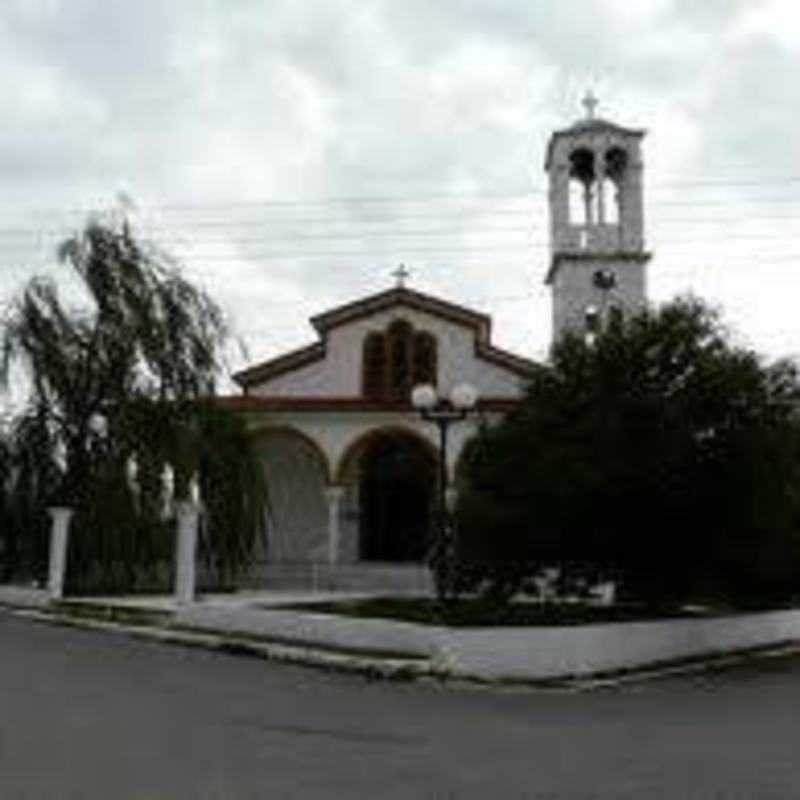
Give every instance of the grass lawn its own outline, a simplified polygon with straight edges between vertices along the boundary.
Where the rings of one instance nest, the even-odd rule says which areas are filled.
[[[310,603],[292,606],[297,610],[365,618],[378,618],[426,624],[459,627],[508,626],[561,626],[654,620],[683,617],[687,618],[713,615],[709,611],[684,609],[677,607],[656,609],[632,604],[619,604],[608,608],[582,603],[552,603],[516,602],[500,607],[479,599],[458,599],[444,605],[430,598],[383,597],[357,601]]]

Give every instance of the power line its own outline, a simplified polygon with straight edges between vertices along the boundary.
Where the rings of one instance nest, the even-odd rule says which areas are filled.
[[[532,188],[526,192],[514,194],[497,193],[476,195],[441,193],[408,196],[396,195],[351,195],[274,200],[223,200],[211,203],[169,203],[147,206],[151,209],[172,212],[241,208],[283,208],[336,206],[434,203],[439,202],[472,202],[529,201],[535,197],[547,196],[547,189]],[[685,178],[660,180],[650,191],[659,191],[663,188],[675,187],[720,188],[774,186],[791,186],[800,183],[800,175],[768,176],[758,178],[740,178],[716,180],[707,178]],[[68,214],[89,214],[98,212],[97,207],[47,208],[38,208],[34,205],[31,210],[41,213],[56,212]],[[0,206],[12,206],[17,211],[21,205],[19,201],[0,201]]]
[[[236,238],[224,235],[224,230],[231,230],[252,228],[265,229],[264,234],[272,239],[288,238],[333,240],[337,239],[421,237],[453,235],[485,235],[509,233],[529,233],[544,228],[532,222],[524,225],[449,225],[445,227],[397,228],[386,230],[369,230],[370,226],[395,224],[396,219],[388,218],[384,220],[348,222],[349,227],[368,227],[365,231],[345,232],[337,230],[320,233],[314,233],[279,230],[268,226],[276,221],[267,220],[233,221],[206,223],[196,222],[186,226],[175,224],[142,227],[141,232],[142,238],[154,237],[160,242],[181,243],[189,238],[194,242],[262,242],[263,238],[253,239]],[[795,215],[728,215],[709,217],[686,217],[660,218],[652,224],[656,229],[662,225],[725,224],[748,222],[755,223],[777,220],[798,219]],[[70,236],[74,232],[67,229],[18,228],[0,228],[0,239],[26,238],[36,240],[32,243],[43,247],[46,239],[61,239]],[[180,233],[180,227],[190,228],[216,228],[221,230],[221,235],[215,238]],[[282,221],[296,225],[306,221],[302,218]],[[429,215],[424,218],[435,224],[440,220]],[[161,231],[172,233],[172,236],[162,236]],[[324,222],[337,223],[336,219],[328,219]]]
[[[402,251],[414,253],[435,252],[446,252],[450,253],[524,251],[551,247],[548,240],[532,240],[518,244],[509,244],[507,238],[503,236],[498,244],[480,243],[451,246],[435,241],[456,236],[460,240],[468,240],[472,237],[484,238],[497,234],[498,230],[453,229],[439,230],[404,231],[378,236],[366,233],[320,235],[316,234],[253,237],[245,238],[225,237],[213,239],[199,238],[188,240],[167,237],[157,240],[156,245],[186,245],[188,252],[183,254],[183,258],[223,257],[230,259],[237,256],[221,254],[216,250],[209,251],[202,248],[229,247],[248,248],[259,245],[279,244],[283,247],[257,250],[247,250],[237,255],[241,257],[332,257],[363,256],[378,252],[375,248],[380,245],[372,243],[376,238],[385,240],[383,249],[398,249],[391,246],[394,241],[409,238],[423,239],[432,238],[434,242],[417,246],[401,245]],[[738,241],[785,242],[790,238],[789,233],[783,236],[772,233],[726,233],[724,241]],[[328,248],[313,250],[302,249],[302,244],[307,241],[361,241],[365,243],[365,248],[347,250]],[[670,247],[677,244],[702,244],[719,245],[719,239],[711,234],[701,236],[681,236],[665,238],[661,246]],[[0,242],[0,253],[22,253],[21,246],[14,246]],[[533,233],[527,228],[509,228],[502,232],[520,235]],[[290,248],[289,244],[299,245]]]

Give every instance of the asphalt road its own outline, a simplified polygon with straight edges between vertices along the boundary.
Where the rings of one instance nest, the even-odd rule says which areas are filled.
[[[359,798],[799,798],[800,789],[800,659],[777,659],[708,676],[674,678],[618,690],[587,693],[473,690],[378,682],[246,658],[131,639],[119,634],[54,627],[0,613],[0,799],[33,798]]]

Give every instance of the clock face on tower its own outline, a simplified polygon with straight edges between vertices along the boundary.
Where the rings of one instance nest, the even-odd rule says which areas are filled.
[[[616,274],[612,269],[600,269],[594,272],[592,280],[594,287],[601,290],[608,291],[616,287],[617,283]]]

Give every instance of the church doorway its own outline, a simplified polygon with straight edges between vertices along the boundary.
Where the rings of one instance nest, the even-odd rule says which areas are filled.
[[[436,476],[435,458],[429,448],[414,436],[392,433],[376,437],[367,446],[361,458],[359,488],[360,510],[359,548],[361,561],[404,562],[420,562],[424,560],[429,546],[429,532],[432,508],[435,500]]]

